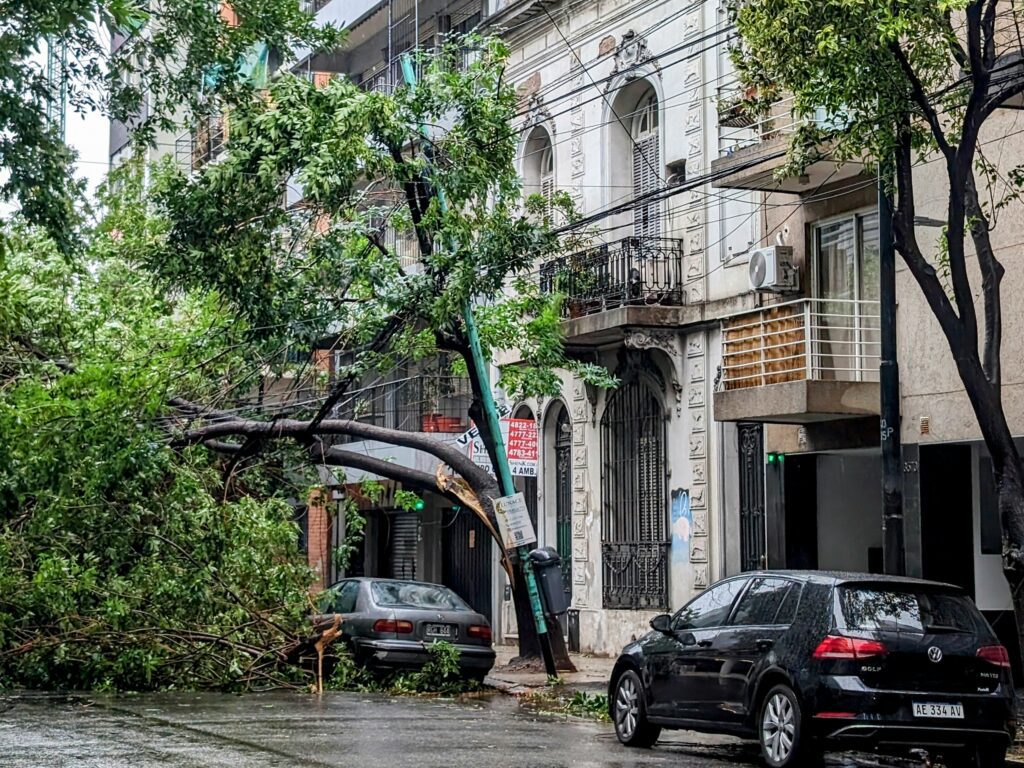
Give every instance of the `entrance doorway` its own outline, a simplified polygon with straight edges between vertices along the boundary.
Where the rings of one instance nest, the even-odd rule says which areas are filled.
[[[972,453],[969,445],[922,445],[919,450],[922,577],[959,585],[973,596],[975,587],[973,522]]]
[[[470,510],[463,508],[450,508],[443,511],[443,534],[442,541],[443,583],[467,601],[475,610],[492,619],[492,539],[484,523]]]

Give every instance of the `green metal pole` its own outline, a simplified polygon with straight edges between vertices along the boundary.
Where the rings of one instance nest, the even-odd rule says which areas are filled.
[[[502,494],[507,497],[516,493],[508,461],[499,417],[490,386],[489,365],[485,359],[473,313],[471,300],[467,299],[463,309],[463,317],[466,327],[473,365],[480,385],[482,406],[491,433],[494,439],[497,465],[497,476]],[[547,674],[552,677],[558,675],[551,648],[546,620],[534,571],[527,546],[515,549],[526,584],[532,612]],[[417,77],[410,54],[406,53],[401,56],[401,66],[406,83],[412,88],[416,87]],[[435,187],[442,211],[447,213],[447,201],[443,189]],[[422,136],[428,137],[426,127],[420,124],[419,129]]]

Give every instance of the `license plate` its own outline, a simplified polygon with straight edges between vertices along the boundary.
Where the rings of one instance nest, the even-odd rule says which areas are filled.
[[[443,624],[427,624],[425,630],[426,637],[437,637],[450,638],[454,636],[455,634],[453,625]]]
[[[955,719],[963,719],[964,716],[962,704],[937,703],[929,702],[913,702],[913,713],[915,717]]]

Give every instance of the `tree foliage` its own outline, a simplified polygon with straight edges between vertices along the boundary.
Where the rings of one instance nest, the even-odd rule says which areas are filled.
[[[108,234],[98,233],[82,261],[67,258],[44,233],[15,225],[5,233],[9,245],[0,272],[0,610],[0,685],[67,689],[261,686],[297,678],[294,655],[301,647],[311,575],[297,546],[298,534],[276,456],[245,475],[245,486],[224,483],[223,464],[202,448],[179,453],[169,449],[160,416],[170,395],[206,396],[216,391],[209,382],[236,375],[247,362],[238,351],[239,332],[213,295],[160,293],[146,275],[116,253],[121,235],[113,220]]]
[[[73,181],[73,156],[56,127],[46,119],[46,107],[60,99],[61,88],[49,78],[40,60],[50,44],[67,52],[60,72],[72,110],[100,110],[112,118],[132,125],[137,140],[146,145],[156,140],[159,131],[176,130],[183,119],[250,98],[255,84],[239,75],[254,46],[265,46],[275,56],[288,61],[299,50],[335,46],[341,37],[335,28],[314,26],[312,16],[302,11],[298,0],[234,0],[222,11],[210,0],[178,0],[150,3],[129,0],[45,0],[33,3],[0,1],[0,166],[5,172],[0,199],[16,201],[26,222],[44,227],[64,252],[78,246],[80,185]]]

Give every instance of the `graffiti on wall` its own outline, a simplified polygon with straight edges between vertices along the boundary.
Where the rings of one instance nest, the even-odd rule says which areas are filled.
[[[689,492],[684,489],[674,489],[671,493],[671,533],[672,537],[671,548],[671,558],[673,563],[685,563],[690,561],[690,544],[692,535],[693,523]]]

